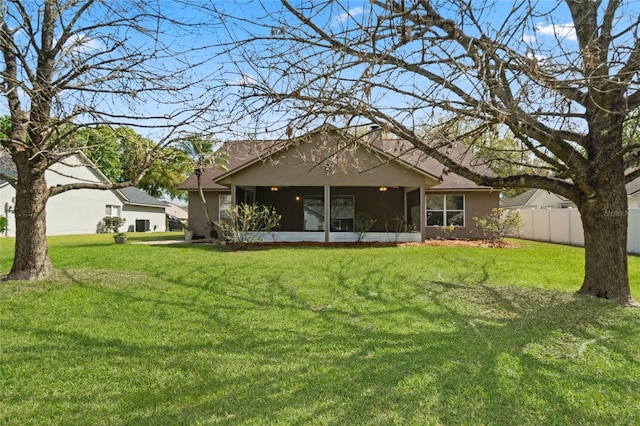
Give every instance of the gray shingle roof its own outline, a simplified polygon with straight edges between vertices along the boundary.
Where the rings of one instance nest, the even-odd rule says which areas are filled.
[[[409,141],[398,139],[383,139],[379,138],[370,140],[371,145],[376,147],[388,155],[416,168],[426,174],[432,175],[441,181],[428,190],[471,189],[490,189],[485,186],[480,186],[470,180],[451,172],[442,164],[422,151],[416,148]],[[455,143],[438,150],[444,153],[446,150],[446,155],[457,163],[477,172],[487,176],[495,176],[494,172],[483,164],[479,164],[475,156],[471,153],[469,149],[460,144]]]
[[[640,178],[636,178],[627,184],[626,187],[627,195],[630,196],[640,191]]]
[[[17,177],[15,165],[12,160],[10,155],[5,151],[0,151],[0,172],[13,178]],[[7,181],[1,178],[0,179],[0,185],[4,184]]]
[[[156,198],[151,196],[138,188],[132,186],[119,189],[120,193],[125,197],[127,203],[132,204],[152,206],[166,207],[164,202]]]
[[[525,206],[526,204],[536,192],[536,189],[530,189],[525,192],[516,196],[501,201],[501,207],[510,207]]]
[[[227,170],[231,171],[248,163],[258,158],[262,158],[285,143],[284,141],[272,140],[261,141],[249,140],[236,140],[225,142],[218,150],[228,154],[228,159]],[[200,178],[202,188],[208,190],[223,190],[228,191],[229,188],[213,182],[217,178],[227,172],[213,167],[207,167],[202,173]],[[193,190],[197,189],[197,178],[194,172],[184,182],[177,187],[181,190]]]

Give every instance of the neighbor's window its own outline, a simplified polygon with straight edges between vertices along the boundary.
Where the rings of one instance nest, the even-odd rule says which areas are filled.
[[[427,226],[464,226],[464,195],[438,194],[430,194],[426,196],[426,206]]]
[[[231,208],[231,194],[219,194],[219,214],[218,216],[220,221],[224,221],[231,222],[231,219],[229,215],[229,212]]]
[[[121,206],[113,205],[106,205],[105,212],[105,216],[110,217],[120,217],[121,215]]]

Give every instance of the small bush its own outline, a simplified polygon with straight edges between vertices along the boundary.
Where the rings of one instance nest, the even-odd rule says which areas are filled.
[[[498,208],[493,208],[490,214],[480,217],[473,217],[473,218],[480,233],[481,238],[493,241],[501,240],[504,236],[511,235],[517,232],[522,227],[522,220],[519,213],[516,211]]]
[[[354,227],[354,231],[356,234],[356,241],[361,243],[363,239],[370,230],[373,225],[377,220],[372,218],[367,214],[363,213],[358,213],[355,218]]]
[[[2,215],[0,215],[0,233],[4,233],[6,231],[8,222],[6,217]]]
[[[241,204],[228,209],[224,213],[228,219],[215,223],[221,230],[223,236],[228,239],[235,242],[242,247],[246,247],[247,243],[255,241],[261,241],[264,237],[265,233],[269,233],[279,226],[282,216],[276,212],[275,208],[268,206],[253,204]]]
[[[388,220],[385,215],[384,221],[385,219],[385,230],[388,236],[393,235],[393,242],[397,242],[401,233],[409,231],[411,225],[408,225],[404,217],[400,216],[397,216],[390,220]],[[391,237],[388,237],[390,241],[391,241]]]
[[[119,228],[125,223],[126,219],[124,218],[119,217],[115,216],[106,216],[103,218],[104,226],[105,230],[108,232],[112,232],[116,233],[119,232]]]
[[[452,224],[445,226],[434,226],[434,228],[439,229],[442,233],[443,234],[445,239],[451,240],[455,239],[456,241],[458,238],[456,234],[456,231],[460,226]]]

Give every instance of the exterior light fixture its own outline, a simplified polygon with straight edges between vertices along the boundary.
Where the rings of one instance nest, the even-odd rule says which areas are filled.
[[[270,190],[273,192],[276,192],[280,189],[276,186],[272,186],[271,188],[270,186]]]
[[[385,192],[389,189],[385,186],[381,186],[380,188],[379,186],[379,191],[381,192]]]
[[[301,197],[298,195],[295,196],[295,201],[300,201]]]

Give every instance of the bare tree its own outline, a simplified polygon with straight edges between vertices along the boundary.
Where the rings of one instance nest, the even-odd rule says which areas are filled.
[[[635,2],[570,0],[554,2],[526,0],[512,2],[464,0],[370,0],[348,10],[348,3],[322,0],[293,5],[287,0],[282,0],[279,8],[265,1],[260,17],[240,18],[227,3],[216,10],[229,30],[229,49],[239,72],[237,101],[254,120],[286,123],[281,132],[291,135],[315,121],[359,118],[404,138],[445,165],[450,170],[478,183],[498,188],[533,187],[549,190],[567,197],[579,207],[585,232],[585,276],[579,293],[610,299],[624,305],[637,305],[630,293],[627,263],[627,198],[624,184],[640,176],[640,170],[627,168],[640,152],[638,144],[623,144],[623,127],[630,112],[640,105],[639,75],[640,55],[640,10]],[[446,147],[460,137],[470,138],[488,132],[503,136],[508,132],[519,140],[523,158],[533,158],[546,173],[521,172],[496,176],[482,176],[446,155]],[[474,124],[463,136],[452,130],[461,119]],[[483,150],[491,149],[494,138],[476,137]],[[432,129],[425,137],[421,126],[426,121]]]
[[[52,270],[47,248],[45,207],[48,198],[69,190],[84,188],[107,189],[135,184],[163,147],[179,139],[183,128],[188,125],[188,131],[206,132],[215,111],[213,103],[203,105],[202,96],[209,89],[205,85],[215,71],[202,43],[204,33],[212,34],[206,19],[200,19],[195,6],[184,0],[149,1],[145,0],[0,0],[0,70],[4,107],[10,118],[10,131],[0,136],[3,151],[8,152],[15,164],[17,177],[2,175],[16,188],[16,241],[14,264],[6,279],[32,279],[44,276]],[[136,176],[129,181],[116,184],[80,182],[52,187],[47,186],[44,173],[52,164],[62,161],[72,153],[67,142],[79,128],[98,125],[127,126],[154,134],[159,147],[149,149],[143,157]]]

